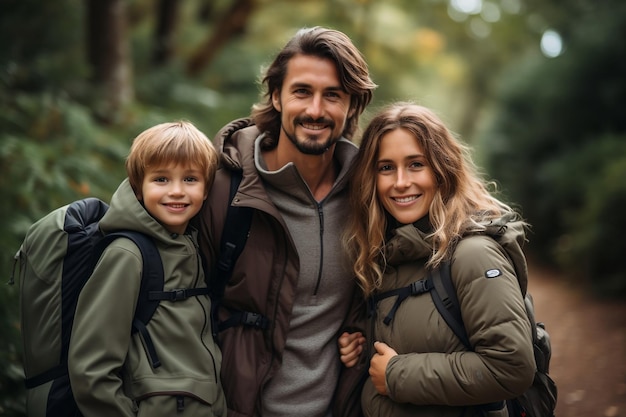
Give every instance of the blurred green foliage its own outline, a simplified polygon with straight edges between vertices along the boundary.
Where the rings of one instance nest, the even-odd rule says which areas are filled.
[[[486,166],[491,175],[504,184],[510,199],[518,203],[533,227],[530,250],[539,260],[562,268],[573,280],[590,285],[593,292],[599,296],[626,297],[626,273],[620,260],[626,250],[626,242],[621,236],[626,228],[626,220],[622,214],[626,206],[626,89],[626,45],[623,41],[626,24],[626,5],[610,2],[574,22],[576,30],[570,32],[567,51],[560,57],[547,61],[535,56],[526,56],[526,65],[520,65],[503,76],[502,91],[495,101],[498,108],[492,125],[481,141],[485,152]]]
[[[393,100],[414,100],[435,109],[450,126],[477,149],[490,177],[497,179],[511,201],[520,205],[533,227],[529,249],[542,260],[555,263],[580,280],[592,281],[599,293],[625,294],[626,276],[617,266],[626,249],[618,233],[626,229],[623,210],[626,205],[625,92],[626,55],[623,42],[625,12],[619,1],[565,0],[482,0],[483,8],[499,8],[499,18],[493,21],[483,13],[453,14],[450,0],[260,0],[242,31],[235,33],[200,73],[191,78],[186,71],[187,60],[210,36],[234,0],[179,2],[180,12],[174,38],[174,56],[166,65],[156,66],[151,60],[157,1],[127,0],[130,29],[128,42],[132,55],[134,101],[111,123],[103,124],[101,91],[90,83],[91,71],[87,61],[86,2],[79,0],[3,0],[0,20],[0,70],[0,231],[0,269],[9,280],[13,257],[29,225],[50,210],[89,195],[107,200],[124,176],[123,161],[133,138],[147,127],[167,120],[188,119],[212,137],[227,121],[247,115],[259,92],[257,83],[261,68],[299,27],[321,25],[337,28],[349,34],[367,58],[374,81],[379,85],[372,104],[362,119],[362,128],[375,109]],[[18,311],[18,285],[5,285],[2,280],[0,294],[0,415],[24,416],[24,409]],[[563,34],[566,46],[564,55],[548,60],[537,51],[541,33],[551,26]]]

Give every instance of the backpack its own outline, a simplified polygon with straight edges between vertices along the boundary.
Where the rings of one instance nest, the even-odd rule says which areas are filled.
[[[557,399],[557,388],[555,383],[549,375],[549,367],[551,356],[551,347],[550,338],[543,323],[535,321],[534,306],[531,294],[527,293],[524,299],[527,314],[532,330],[533,351],[536,364],[535,376],[532,385],[521,396],[505,401],[509,412],[509,416],[522,417],[553,417]],[[451,279],[451,266],[447,262],[441,267],[429,272],[427,279],[432,281],[433,288],[430,292],[436,307],[448,325],[469,351],[473,349],[466,332],[461,316],[458,300]]]
[[[22,244],[15,256],[14,270],[19,262],[20,300],[20,314],[28,416],[81,416],[72,394],[67,367],[69,345],[74,315],[79,295],[106,246],[116,239],[122,237],[131,239],[141,251],[143,264],[139,298],[130,332],[139,333],[153,368],[161,366],[157,353],[146,326],[161,300],[177,300],[208,293],[206,288],[164,291],[164,273],[161,258],[154,242],[150,237],[136,231],[120,231],[104,235],[99,230],[99,221],[108,209],[108,205],[97,198],[86,198],[56,209],[39,220],[29,228]],[[10,283],[15,282],[12,275]]]
[[[217,342],[219,332],[231,327],[239,325],[247,326],[263,330],[268,328],[270,320],[260,313],[240,310],[231,310],[228,319],[219,322],[218,311],[225,288],[233,270],[236,261],[245,246],[254,211],[252,207],[234,206],[231,203],[236,193],[243,176],[242,171],[232,171],[229,193],[228,207],[220,244],[220,255],[217,263],[215,278],[210,282],[212,303],[213,335]]]
[[[531,325],[533,350],[536,366],[533,384],[520,396],[509,400],[477,406],[484,411],[499,410],[506,406],[510,417],[554,417],[557,399],[557,386],[549,375],[549,367],[551,356],[551,347],[550,338],[544,324],[535,320],[533,298],[527,291],[527,276],[526,263],[518,245],[511,245],[512,241],[506,232],[510,218],[505,217],[487,225],[484,234],[494,238],[505,250],[516,272],[524,298],[527,316]],[[468,350],[473,351],[473,347],[470,342],[463,322],[459,303],[451,276],[451,263],[445,260],[439,267],[428,271],[426,277],[410,284],[409,286],[374,295],[370,300],[370,309],[375,308],[376,301],[393,296],[398,296],[391,310],[384,319],[385,324],[389,324],[401,302],[409,296],[417,295],[429,292],[439,313],[447,324]]]

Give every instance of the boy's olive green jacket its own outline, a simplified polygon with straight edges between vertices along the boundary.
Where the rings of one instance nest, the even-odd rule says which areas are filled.
[[[157,416],[174,415],[181,401],[184,409],[181,415],[225,416],[225,401],[219,378],[221,362],[221,354],[212,337],[210,314],[211,304],[207,294],[178,301],[162,301],[147,326],[161,363],[161,367],[152,368],[142,341],[137,333],[131,335],[131,327],[138,298],[142,268],[141,253],[131,240],[119,238],[108,246],[79,297],[69,351],[69,373],[74,394],[81,411],[85,416],[135,416],[138,412],[142,415]],[[113,195],[110,207],[100,223],[101,230],[105,233],[120,229],[141,231],[154,239],[162,259],[165,277],[165,290],[194,288],[206,286],[195,237],[190,234],[181,235],[171,234],[148,213],[136,198],[126,179]]]

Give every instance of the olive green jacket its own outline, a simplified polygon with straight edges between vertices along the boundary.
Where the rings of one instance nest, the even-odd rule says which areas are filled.
[[[180,301],[161,301],[147,328],[155,346],[161,365],[153,370],[138,333],[131,335],[131,326],[138,298],[142,268],[141,253],[131,240],[119,238],[107,247],[79,297],[69,350],[69,373],[73,391],[80,409],[85,416],[134,416],[138,414],[149,416],[193,415],[198,416],[225,416],[225,401],[219,377],[221,362],[221,354],[212,337],[210,314],[211,301],[207,295],[188,298]],[[165,276],[165,290],[206,287],[204,276],[194,236],[171,234],[148,213],[136,198],[126,179],[114,194],[109,209],[99,224],[104,233],[122,229],[131,229],[146,233],[154,239],[162,259]],[[182,398],[184,411],[176,414]]]
[[[476,348],[473,352],[467,350],[438,313],[429,293],[409,297],[401,303],[391,323],[384,325],[383,320],[395,302],[395,297],[384,298],[377,303],[373,322],[375,340],[385,342],[399,353],[389,361],[386,370],[386,381],[388,396],[379,395],[368,377],[362,396],[362,405],[366,416],[418,416],[431,417],[462,416],[466,406],[494,402],[514,397],[525,391],[532,383],[535,367],[531,337],[531,327],[526,315],[522,291],[514,268],[502,246],[491,237],[476,235],[462,238],[452,257],[452,280],[457,292],[463,318],[471,344]],[[397,228],[385,247],[388,264],[384,275],[382,292],[403,287],[425,276],[425,263],[432,252],[432,243],[425,238],[425,234],[412,224]],[[508,228],[507,233],[516,235],[523,232],[523,228],[516,224]],[[468,407],[464,416],[476,415],[476,410]],[[506,409],[493,416],[507,416]],[[517,268],[525,275],[525,264]],[[527,276],[521,277],[524,286]]]

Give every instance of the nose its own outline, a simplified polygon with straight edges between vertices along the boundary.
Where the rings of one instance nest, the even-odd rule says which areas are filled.
[[[184,190],[182,181],[172,181],[171,184],[169,191],[169,194],[173,196],[179,196],[184,194]]]
[[[323,116],[323,102],[321,94],[314,94],[312,97],[306,112],[309,116],[315,120]]]
[[[406,170],[402,169],[398,169],[397,171],[395,184],[393,185],[397,188],[406,188],[410,186],[411,184],[411,180],[410,175]]]

